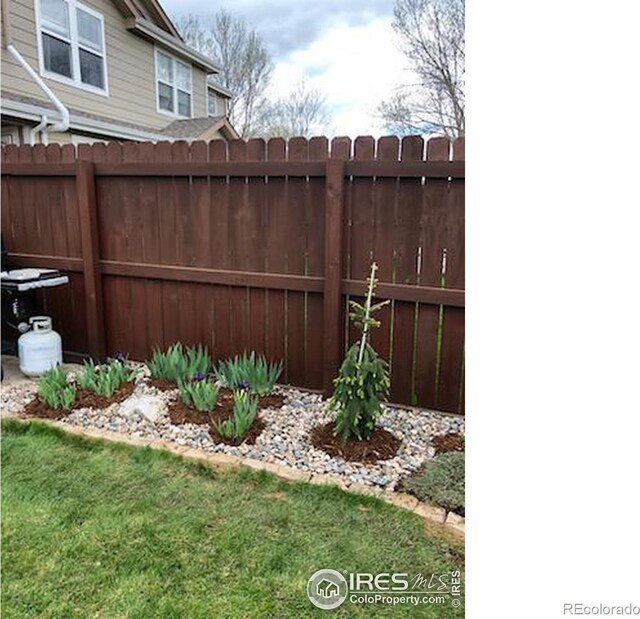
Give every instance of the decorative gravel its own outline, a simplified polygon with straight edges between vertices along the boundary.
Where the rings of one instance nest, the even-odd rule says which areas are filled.
[[[329,421],[331,417],[327,412],[328,401],[319,395],[288,387],[277,386],[276,391],[285,397],[285,403],[280,409],[264,409],[259,413],[267,426],[253,445],[232,446],[213,442],[205,425],[190,424],[175,426],[170,423],[166,405],[179,394],[177,390],[162,392],[146,383],[147,368],[143,366],[143,371],[137,382],[134,393],[128,400],[101,410],[87,408],[75,410],[65,419],[65,423],[78,426],[97,428],[141,437],[158,438],[210,452],[217,452],[279,464],[315,474],[337,474],[352,482],[393,489],[400,478],[412,473],[435,453],[429,439],[435,435],[450,432],[464,433],[464,419],[423,410],[386,406],[379,424],[403,441],[395,458],[373,464],[351,463],[314,448],[308,440],[309,431],[315,426]],[[34,396],[36,389],[35,383],[24,383],[2,389],[2,409],[4,414],[17,414]],[[139,409],[131,405],[136,398],[155,413],[151,422]]]

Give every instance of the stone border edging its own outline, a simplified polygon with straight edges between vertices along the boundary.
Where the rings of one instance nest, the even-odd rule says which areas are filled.
[[[421,502],[413,495],[385,490],[358,483],[346,483],[341,476],[329,474],[312,474],[276,464],[222,453],[207,453],[195,448],[178,445],[169,441],[135,436],[94,428],[89,428],[71,425],[61,421],[41,419],[25,419],[13,414],[2,413],[0,419],[13,419],[23,423],[36,421],[57,427],[70,434],[128,444],[132,446],[167,450],[174,454],[192,460],[209,464],[216,468],[239,467],[243,466],[256,470],[264,470],[288,481],[300,481],[318,485],[335,485],[349,493],[376,497],[388,503],[409,511],[429,521],[435,522],[442,526],[443,509]],[[465,531],[465,519],[450,512],[443,526],[464,537]]]

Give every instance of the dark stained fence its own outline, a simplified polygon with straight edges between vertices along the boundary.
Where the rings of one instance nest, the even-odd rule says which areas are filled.
[[[13,265],[61,268],[70,274],[71,285],[42,292],[43,310],[52,316],[68,354],[101,357],[121,349],[135,359],[147,359],[155,346],[163,348],[177,341],[208,346],[215,360],[250,349],[285,363],[284,382],[329,392],[344,352],[358,336],[347,320],[349,299],[362,300],[371,261],[379,263],[378,298],[393,301],[379,316],[383,326],[373,333],[373,345],[391,365],[392,401],[452,412],[464,413],[464,141],[411,136],[355,139],[321,137],[223,142],[117,143],[71,146],[7,146],[2,148],[2,231]]]

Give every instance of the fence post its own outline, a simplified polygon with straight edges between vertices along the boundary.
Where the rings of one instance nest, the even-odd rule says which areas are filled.
[[[333,380],[337,375],[341,354],[340,348],[341,334],[340,313],[342,298],[341,282],[342,278],[343,254],[342,240],[343,226],[345,161],[341,159],[328,158],[326,166],[325,238],[324,291],[324,305],[323,387],[325,396],[330,396],[333,391]]]
[[[76,159],[76,187],[81,239],[83,266],[83,273],[89,353],[93,359],[100,360],[106,356],[106,349],[102,287],[99,259],[99,242],[94,162],[84,159]]]

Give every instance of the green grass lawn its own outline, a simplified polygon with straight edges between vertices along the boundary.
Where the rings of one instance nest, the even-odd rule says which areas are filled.
[[[2,614],[4,618],[148,618],[205,619],[283,617],[464,617],[463,609],[447,606],[409,606],[353,605],[347,600],[336,612],[315,609],[306,597],[306,581],[315,570],[329,567],[345,572],[378,572],[441,573],[463,568],[462,542],[433,533],[427,536],[424,522],[418,517],[373,498],[349,495],[336,488],[284,482],[269,474],[242,469],[219,472],[164,452],[82,439],[37,422],[4,421],[2,425]]]

